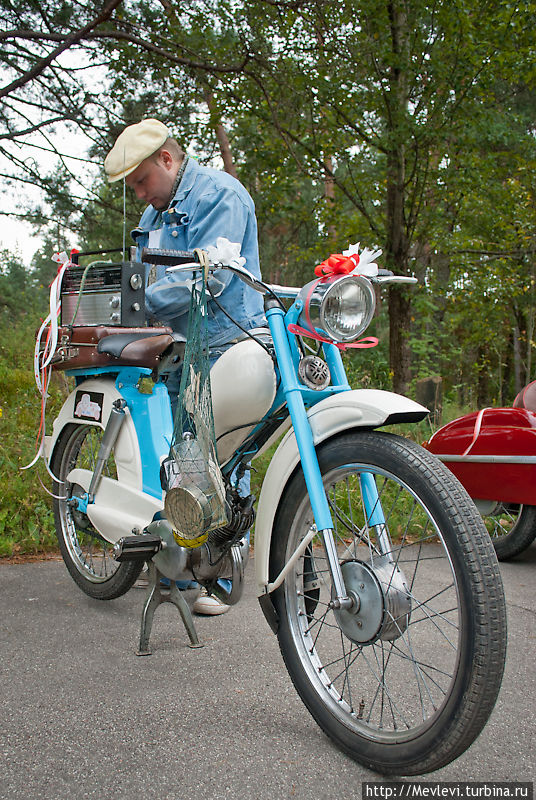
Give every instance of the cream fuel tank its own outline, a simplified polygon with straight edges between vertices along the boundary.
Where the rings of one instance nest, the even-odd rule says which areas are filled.
[[[218,459],[221,465],[226,462],[255,426],[268,412],[274,401],[277,388],[277,379],[272,358],[262,346],[252,339],[247,339],[234,345],[221,356],[212,367],[210,373],[214,420]]]

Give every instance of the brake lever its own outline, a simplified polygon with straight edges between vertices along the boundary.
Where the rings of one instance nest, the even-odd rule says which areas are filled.
[[[380,284],[380,285],[392,283],[405,284],[416,284],[420,281],[414,276],[394,275],[392,274],[388,276],[377,275],[372,277],[368,276],[370,281],[373,283]]]

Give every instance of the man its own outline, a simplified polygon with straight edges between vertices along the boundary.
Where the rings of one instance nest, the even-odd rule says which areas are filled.
[[[185,155],[164,124],[154,119],[148,119],[124,129],[104,162],[109,182],[124,178],[139,198],[150,203],[141,217],[139,227],[132,232],[140,254],[143,246],[189,251],[214,245],[219,236],[240,244],[247,270],[260,278],[256,220],[253,202],[245,188],[234,178],[225,172],[201,166],[194,160]],[[165,274],[165,267],[156,267],[156,281],[146,288],[147,313],[157,319],[167,321],[175,331],[186,334],[190,293],[184,285],[184,274]],[[261,296],[228,271],[221,271],[209,281],[210,290],[219,303],[243,328],[252,329],[263,323],[264,313]],[[208,305],[208,331],[210,348],[225,346],[242,332],[210,298]]]
[[[139,226],[131,233],[137,245],[139,259],[143,247],[190,251],[215,245],[218,238],[222,237],[239,244],[248,270],[260,278],[256,220],[253,202],[245,188],[234,178],[225,172],[201,166],[193,159],[186,156],[165,125],[156,119],[147,119],[124,129],[103,163],[110,183],[122,179],[138,196],[149,204],[142,215]],[[263,325],[264,312],[261,296],[228,271],[221,270],[209,278],[208,321],[209,348],[212,364],[242,332]],[[151,270],[146,293],[146,307],[148,314],[156,319],[166,321],[175,331],[186,335],[191,291],[184,285],[184,273],[165,273],[165,266]],[[195,602],[194,611],[211,615],[223,613],[229,609],[215,598],[201,595]],[[170,394],[177,394],[178,379],[167,381]],[[247,487],[241,482],[241,493],[249,494]]]

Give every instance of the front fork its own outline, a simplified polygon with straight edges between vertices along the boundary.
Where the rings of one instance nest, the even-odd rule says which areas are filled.
[[[355,605],[355,601],[346,590],[337,552],[333,531],[333,522],[316,453],[313,437],[295,367],[292,360],[284,318],[284,311],[278,307],[267,308],[267,318],[276,349],[282,384],[296,438],[306,485],[312,508],[315,524],[296,552],[287,564],[276,583],[270,588],[276,588],[307,547],[315,534],[320,534],[322,538],[333,587],[333,596],[330,604],[333,609],[350,609]],[[380,536],[386,536],[385,521],[374,478],[370,473],[361,473],[362,494],[369,527],[375,527]]]

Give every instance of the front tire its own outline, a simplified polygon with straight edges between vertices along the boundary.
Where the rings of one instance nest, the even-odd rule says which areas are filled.
[[[495,703],[502,679],[506,644],[506,613],[497,560],[481,519],[465,491],[447,469],[430,454],[408,440],[385,433],[350,432],[319,446],[318,458],[332,514],[335,539],[346,585],[360,597],[359,613],[334,611],[328,606],[333,594],[325,554],[318,535],[273,597],[280,621],[278,639],[285,663],[299,695],[321,728],[349,755],[372,770],[389,775],[415,775],[437,770],[461,754],[482,730]],[[275,578],[314,523],[302,472],[298,469],[287,487],[275,521],[270,580]],[[364,516],[359,473],[373,473],[386,520],[386,528],[370,527]]]
[[[142,562],[116,562],[111,555],[111,546],[93,527],[87,516],[76,509],[72,499],[82,488],[67,482],[67,476],[75,467],[93,470],[103,433],[102,429],[94,425],[70,424],[64,428],[56,444],[51,463],[52,472],[62,483],[54,482],[54,509],[56,532],[62,557],[71,576],[84,593],[95,599],[110,600],[125,594],[133,585],[140,573],[143,566]],[[117,478],[112,452],[103,472],[108,477]]]

